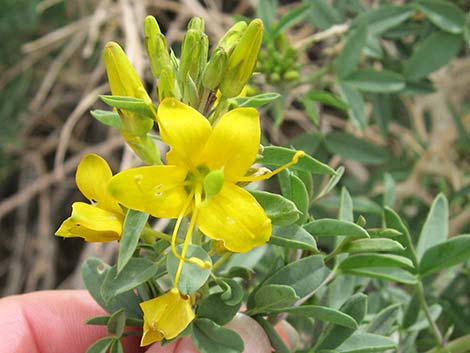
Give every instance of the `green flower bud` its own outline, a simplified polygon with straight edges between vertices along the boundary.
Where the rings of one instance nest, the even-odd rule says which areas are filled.
[[[204,32],[205,28],[204,20],[202,18],[198,17],[193,17],[189,22],[187,28],[188,30],[193,29],[202,32]]]
[[[103,58],[112,94],[116,96],[125,96],[143,99],[149,105],[153,104],[135,70],[122,49],[116,42],[110,42],[106,44],[103,53]],[[161,164],[159,151],[156,147],[154,142],[147,136],[147,132],[151,130],[154,124],[154,120],[144,115],[122,109],[117,109],[124,127],[119,130],[129,145],[144,162],[151,164]]]
[[[184,98],[188,93],[184,91],[186,86],[185,81],[189,75],[196,84],[196,86],[199,86],[200,77],[207,61],[208,49],[208,40],[207,35],[200,31],[193,29],[189,29],[185,35],[183,40],[178,77],[183,96]]]
[[[290,81],[294,81],[299,79],[300,77],[300,76],[299,72],[294,70],[290,70],[290,71],[285,72],[283,76],[285,80]]]
[[[171,60],[167,47],[165,36],[161,32],[158,24],[156,20],[153,16],[147,16],[144,23],[145,45],[148,55],[152,72],[156,78],[160,78],[162,71],[164,70],[168,71],[167,75],[171,75],[175,77],[174,69]]]
[[[116,42],[107,42],[103,51],[103,58],[105,65],[109,83],[112,94],[118,96],[125,96],[138,98],[142,98],[150,104],[151,100],[135,70],[121,47]]]
[[[240,94],[240,93],[252,75],[260,48],[263,34],[263,24],[260,19],[252,20],[243,34],[238,43],[229,57],[225,76],[219,88],[223,96],[227,98],[234,97]]]
[[[239,41],[248,26],[246,22],[241,21],[234,24],[224,35],[219,41],[217,47],[222,47],[226,53],[230,54],[232,50]]]
[[[222,47],[217,47],[211,55],[210,59],[205,68],[203,76],[203,83],[204,87],[213,91],[217,89],[223,78],[226,69],[227,59],[227,54]]]
[[[203,186],[206,198],[207,199],[209,199],[218,194],[221,190],[223,186],[224,180],[224,174],[223,170],[213,170],[206,175],[203,182]]]

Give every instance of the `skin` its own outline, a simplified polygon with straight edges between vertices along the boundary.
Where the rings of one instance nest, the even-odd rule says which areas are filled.
[[[80,290],[63,290],[59,291],[43,291],[7,297],[0,300],[0,353],[60,353],[70,351],[86,353],[87,348],[97,340],[107,335],[106,329],[100,326],[85,325],[85,320],[91,317],[107,314],[94,301],[86,291]],[[230,328],[238,332],[245,342],[245,352],[256,353],[266,353],[271,351],[267,337],[256,322],[243,314],[238,314],[234,321],[229,324]],[[125,353],[195,353],[199,352],[193,347],[190,339],[186,337],[161,347],[159,343],[143,348],[139,347],[139,337],[129,337],[124,340]]]

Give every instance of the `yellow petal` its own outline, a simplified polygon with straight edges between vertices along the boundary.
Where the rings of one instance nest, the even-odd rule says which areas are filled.
[[[101,157],[95,154],[89,154],[84,156],[77,168],[76,177],[76,182],[79,189],[86,198],[95,203],[98,207],[116,213],[123,214],[122,210],[118,203],[114,200],[107,190],[107,184],[112,176],[112,172],[106,161]]]
[[[203,149],[212,130],[211,126],[207,119],[197,111],[173,98],[167,98],[162,101],[158,108],[158,124],[163,141],[167,143],[171,148],[170,152],[166,155],[168,164],[184,166],[188,168],[195,167],[194,161],[196,161]]]
[[[108,185],[108,189],[111,195],[115,197],[121,204],[129,208],[149,213],[155,217],[172,218],[176,218],[180,214],[187,196],[185,189],[183,184],[187,173],[186,169],[175,166],[161,166],[151,166],[129,169],[115,175],[110,181]]]
[[[197,222],[201,231],[210,238],[223,241],[226,248],[234,252],[246,252],[257,246],[265,244],[270,238],[272,229],[271,222],[265,213],[263,209],[249,192],[231,183],[225,182],[221,191],[206,204],[199,209],[199,214]]]
[[[190,297],[185,295],[181,295],[177,289],[173,289],[159,297],[144,302],[140,304],[144,314],[144,336],[141,342],[141,346],[147,345],[163,338],[170,339],[174,338],[184,330],[190,323],[194,319],[195,315],[192,309]]]
[[[225,180],[234,181],[239,177],[243,176],[254,162],[256,158],[260,142],[260,125],[258,112],[253,108],[237,108],[225,114],[217,123],[207,143],[201,158],[200,164],[206,164],[211,170],[220,169],[224,169]]]
[[[105,242],[119,239],[122,231],[122,225],[123,219],[122,215],[113,213],[85,203],[77,202],[72,205],[73,210],[71,217],[65,220],[55,234],[58,236],[67,237],[81,237],[90,242]]]

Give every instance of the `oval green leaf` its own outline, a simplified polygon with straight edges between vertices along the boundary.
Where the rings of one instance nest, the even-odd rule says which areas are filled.
[[[323,237],[324,236],[344,236],[365,238],[369,238],[369,235],[366,230],[354,223],[350,222],[333,219],[324,218],[304,225],[304,229],[309,233],[315,236]]]
[[[178,288],[182,294],[190,294],[196,291],[204,285],[212,271],[209,269],[203,269],[193,263],[184,262],[178,284]],[[212,265],[212,260],[204,249],[191,243],[188,247],[186,255],[187,258],[196,257],[203,261],[210,262]],[[172,252],[170,252],[167,257],[167,270],[172,280],[174,280],[179,264],[180,260],[174,256]],[[181,244],[176,247],[177,252],[181,254],[183,244]]]

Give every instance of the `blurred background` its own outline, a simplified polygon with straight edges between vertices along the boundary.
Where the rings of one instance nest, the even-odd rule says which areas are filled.
[[[410,8],[407,1],[327,0],[287,1],[259,0],[115,0],[2,0],[0,6],[0,175],[0,296],[52,288],[81,288],[80,264],[85,257],[98,256],[111,263],[115,259],[117,243],[86,244],[80,239],[63,239],[53,236],[59,224],[70,215],[72,201],[84,200],[73,181],[76,167],[84,153],[96,153],[108,160],[114,172],[136,163],[117,130],[101,124],[90,116],[90,109],[108,109],[97,97],[109,92],[101,52],[106,42],[113,39],[122,45],[151,93],[155,85],[143,46],[143,22],[146,15],[155,15],[169,43],[177,54],[188,20],[194,16],[203,17],[211,43],[215,43],[236,19],[262,17],[266,27],[265,39],[252,86],[253,92],[279,92],[284,96],[261,109],[265,142],[298,147],[334,167],[345,166],[345,173],[339,185],[327,195],[318,195],[311,212],[318,217],[337,213],[340,186],[346,186],[353,196],[355,216],[364,215],[371,225],[380,225],[382,206],[392,206],[405,218],[415,238],[434,197],[443,191],[449,199],[450,235],[470,233],[470,70],[468,20],[469,3],[464,0],[451,2],[455,11],[441,21],[422,9]],[[315,194],[328,181],[315,177],[310,184],[310,193]],[[360,21],[369,23],[368,35],[360,34]],[[377,70],[387,70],[385,75],[374,76]],[[360,43],[359,49],[352,48],[354,43]]]

